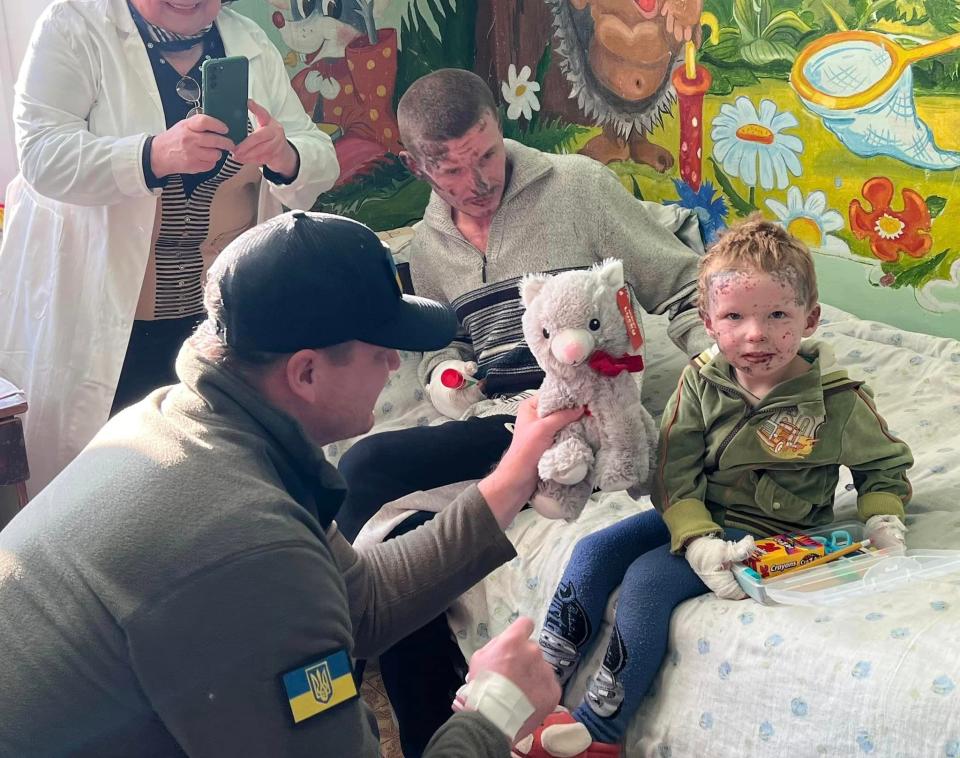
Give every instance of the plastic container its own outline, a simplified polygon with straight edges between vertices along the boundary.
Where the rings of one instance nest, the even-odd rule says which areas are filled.
[[[820,566],[788,573],[775,579],[760,580],[750,575],[743,564],[734,564],[733,572],[739,584],[748,595],[759,603],[768,605],[779,604],[818,606],[839,604],[864,595],[893,589],[907,582],[922,579],[929,579],[960,571],[960,550],[913,549],[898,551],[889,549],[842,557]],[[842,530],[848,532],[853,541],[860,541],[865,538],[865,527],[863,523],[846,521],[830,524],[820,528],[803,530],[810,536],[830,537],[831,533]]]

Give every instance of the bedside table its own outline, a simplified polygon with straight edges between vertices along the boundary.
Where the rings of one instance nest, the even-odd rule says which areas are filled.
[[[0,377],[0,485],[15,485],[20,509],[27,503],[26,481],[30,477],[23,434],[22,420],[18,417],[25,412],[28,407],[25,394],[13,384]]]

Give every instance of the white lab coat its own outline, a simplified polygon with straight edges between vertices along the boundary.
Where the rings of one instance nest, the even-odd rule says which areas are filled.
[[[20,173],[8,188],[6,221],[0,258],[0,374],[26,390],[29,406],[24,422],[32,494],[40,490],[89,442],[108,417],[122,365],[147,264],[159,192],[146,187],[140,158],[145,137],[166,130],[160,97],[145,48],[124,0],[57,0],[37,22],[17,83],[14,115]],[[284,187],[262,180],[259,207],[260,220],[280,212],[280,205],[308,209],[320,193],[331,187],[340,172],[331,140],[313,125],[292,89],[278,51],[254,22],[224,8],[216,20],[228,56],[243,55],[250,60],[249,94],[282,123],[302,162],[295,182]]]

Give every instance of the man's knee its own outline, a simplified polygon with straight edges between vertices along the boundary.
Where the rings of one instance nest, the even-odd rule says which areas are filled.
[[[359,440],[350,447],[339,460],[338,468],[342,476],[353,486],[384,467],[386,461],[391,460],[396,454],[399,446],[391,440],[389,434],[374,434]]]

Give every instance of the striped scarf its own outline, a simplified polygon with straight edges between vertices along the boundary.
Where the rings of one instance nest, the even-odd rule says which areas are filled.
[[[154,44],[160,52],[173,52],[187,50],[202,42],[213,27],[212,23],[194,34],[190,35],[183,35],[168,31],[147,21],[128,0],[128,6],[134,21],[139,28],[144,31],[146,35]]]

